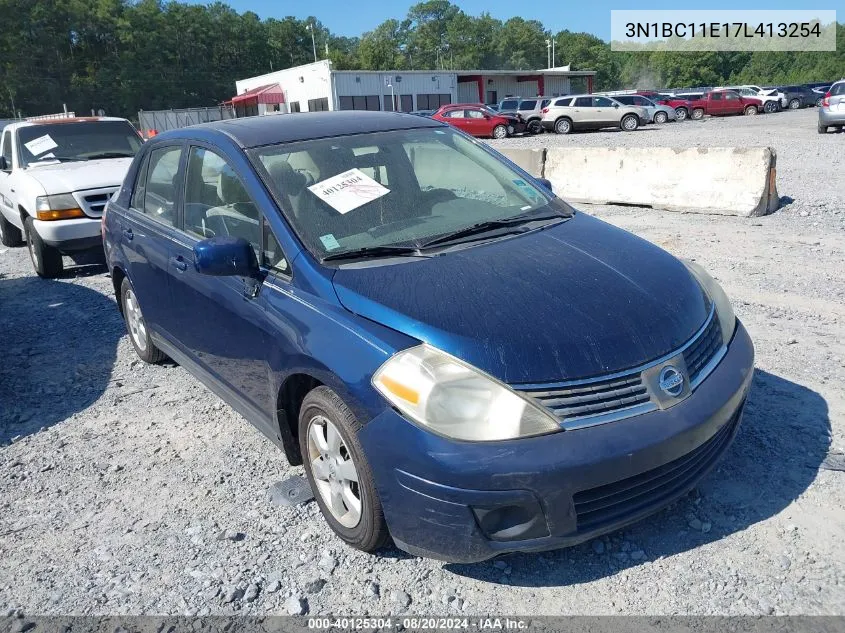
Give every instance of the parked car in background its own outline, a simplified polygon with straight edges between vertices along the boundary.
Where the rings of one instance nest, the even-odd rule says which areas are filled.
[[[636,106],[645,109],[649,123],[663,124],[669,121],[677,121],[677,114],[675,109],[667,105],[658,104],[646,97],[634,94],[636,95],[617,95],[612,98],[625,106]]]
[[[507,110],[499,108],[499,114],[519,115],[526,124],[528,132],[535,134],[542,132],[543,130],[541,123],[542,115],[542,109],[548,105],[551,100],[551,98],[539,97],[523,99],[519,101],[515,110]]]
[[[763,112],[763,102],[758,98],[744,97],[732,90],[717,90],[705,93],[699,98],[691,102],[692,110],[692,119],[699,120],[706,114],[711,116],[746,115],[756,115]]]
[[[795,109],[816,106],[817,96],[811,89],[804,86],[793,85],[779,87],[776,89],[784,94],[787,103],[786,107],[789,109]]]
[[[826,85],[822,84],[823,85],[810,87],[813,92],[816,96],[816,106],[821,107],[825,94],[830,90],[831,84]]]
[[[625,131],[635,131],[639,126],[648,123],[648,114],[645,108],[625,105],[609,97],[594,95],[572,95],[553,99],[547,108],[543,109],[542,127],[547,130],[562,134],[567,134],[573,131],[617,127]]]
[[[845,126],[845,80],[841,80],[831,85],[828,91],[823,98],[818,114],[818,132],[821,134],[826,134],[829,127],[835,127],[838,131],[842,131]]]
[[[450,124],[474,136],[500,139],[515,134],[524,133],[527,129],[526,123],[520,116],[495,112],[481,104],[451,104],[440,107],[432,116],[433,119]]]
[[[768,91],[764,94],[757,87],[751,86],[729,86],[718,90],[727,90],[735,92],[743,97],[759,99],[763,105],[763,112],[770,113],[780,111],[785,104],[777,91]]]
[[[107,201],[120,185],[132,160],[143,141],[133,126],[125,119],[105,117],[85,117],[81,118],[52,118],[13,123],[5,127],[0,138],[0,240],[4,246],[17,246],[25,239],[34,269],[40,277],[51,278],[58,276],[63,270],[63,255],[91,249],[102,249],[100,218]]]
[[[388,541],[415,555],[469,564],[515,551],[533,552],[575,545],[626,526],[685,497],[717,464],[736,436],[754,371],[754,346],[721,287],[698,264],[682,261],[642,239],[571,208],[541,183],[488,148],[438,121],[395,113],[359,111],[225,120],[166,132],[146,143],[104,218],[104,239],[112,283],[134,350],[144,362],[158,362],[168,355],[264,433],[296,465],[301,464],[327,525],[348,545],[372,553]]]
[[[685,98],[675,97],[664,93],[649,91],[640,91],[636,93],[649,99],[659,105],[669,106],[675,110],[677,121],[683,121],[690,117],[691,109],[689,100]]]
[[[519,108],[519,103],[522,99],[522,97],[516,96],[517,97],[511,96],[501,100],[497,106],[494,106],[496,111],[501,112],[514,112]]]
[[[423,116],[430,117],[437,111],[435,110],[415,110],[408,113],[410,114],[418,116]]]

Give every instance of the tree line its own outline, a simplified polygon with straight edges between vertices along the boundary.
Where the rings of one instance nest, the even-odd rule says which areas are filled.
[[[845,75],[845,25],[837,25],[837,52],[666,52],[634,53],[612,52],[608,43],[591,34],[547,30],[540,21],[514,17],[501,21],[486,13],[472,17],[447,0],[429,0],[412,6],[404,18],[391,18],[358,38],[335,35],[316,18],[262,19],[251,11],[239,13],[222,2],[203,5],[157,0],[0,0],[0,118],[59,112],[64,104],[78,113],[103,110],[108,114],[134,117],[136,111],[214,105],[233,96],[235,80],[314,61],[314,48],[319,59],[331,59],[336,69],[538,69],[547,67],[547,40],[554,39],[556,64],[597,71],[595,89],[650,88],[737,83],[779,84],[834,80]]]

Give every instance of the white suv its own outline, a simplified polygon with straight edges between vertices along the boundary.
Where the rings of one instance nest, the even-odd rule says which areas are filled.
[[[53,118],[13,123],[5,127],[0,138],[0,240],[4,246],[16,246],[26,239],[35,272],[42,277],[57,277],[63,270],[62,255],[92,248],[102,248],[100,220],[107,202],[120,185],[134,156],[144,142],[127,119],[100,117],[85,118]]]

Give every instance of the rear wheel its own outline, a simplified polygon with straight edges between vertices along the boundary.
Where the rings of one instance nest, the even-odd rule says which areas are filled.
[[[128,279],[124,278],[121,287],[121,301],[124,317],[131,342],[140,359],[151,364],[157,364],[166,358],[165,354],[155,346],[152,341],[145,321],[132,286]]]
[[[63,269],[62,255],[57,249],[45,243],[38,234],[35,228],[33,218],[27,217],[24,224],[29,253],[31,261],[36,272],[41,278],[54,278],[60,275]]]
[[[776,111],[777,111],[778,107],[777,103],[773,101],[769,101],[764,104],[764,112],[768,113],[772,113]]]
[[[823,97],[819,97],[816,101],[816,106],[818,107],[822,107],[823,101]]]
[[[657,124],[665,124],[668,120],[668,114],[663,111],[657,111],[654,116],[654,122]]]
[[[22,234],[20,230],[10,222],[0,213],[0,242],[2,245],[10,247],[17,246],[22,242]]]
[[[756,106],[752,105],[750,105],[745,108],[744,113],[747,116],[753,116],[758,114],[758,110]]]
[[[694,108],[691,117],[694,120],[699,120],[703,118],[704,116],[704,110],[700,108]]]
[[[572,123],[569,119],[565,118],[559,118],[555,123],[555,132],[559,134],[569,134],[572,130]]]
[[[538,134],[542,132],[542,126],[540,120],[535,119],[528,122],[527,129],[530,134]]]
[[[335,533],[348,544],[363,551],[372,552],[384,545],[389,536],[385,519],[370,468],[358,439],[358,432],[361,426],[351,411],[336,393],[328,387],[320,386],[308,393],[302,403],[299,419],[299,438],[306,474],[324,518]]]
[[[683,121],[687,119],[689,115],[688,110],[683,107],[679,107],[675,109],[678,122],[679,121]]]
[[[504,139],[507,135],[507,126],[500,124],[495,126],[492,132],[492,137],[496,139]]]
[[[620,122],[620,126],[622,130],[627,131],[635,131],[639,126],[639,120],[637,116],[632,114],[623,116]]]
[[[828,127],[823,125],[819,124],[817,128],[819,134],[826,134],[827,132]]]
[[[788,105],[789,109],[799,109],[801,105],[801,103],[799,99],[795,98],[788,102]]]

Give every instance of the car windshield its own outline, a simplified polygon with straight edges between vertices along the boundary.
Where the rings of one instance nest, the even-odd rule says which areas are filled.
[[[280,207],[307,248],[319,259],[365,248],[374,253],[387,247],[415,247],[433,239],[460,232],[480,224],[524,216],[529,223],[532,216],[569,216],[573,211],[561,201],[535,185],[485,149],[481,143],[449,128],[423,128],[354,135],[267,146],[249,150],[250,158],[269,186]]]
[[[20,142],[21,161],[24,165],[45,161],[81,161],[102,158],[133,157],[141,147],[142,141],[133,127],[127,121],[86,121],[39,124],[19,128],[18,134]]]

